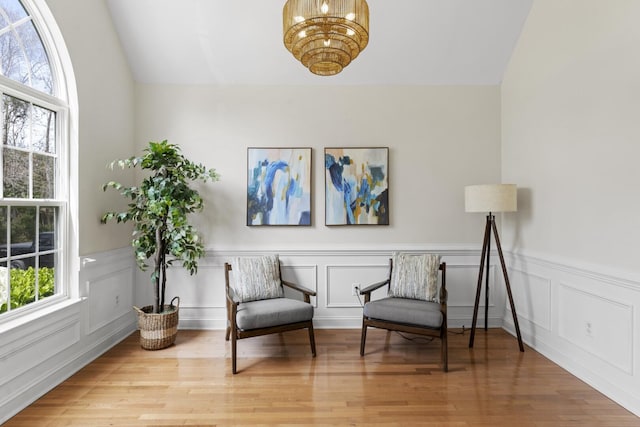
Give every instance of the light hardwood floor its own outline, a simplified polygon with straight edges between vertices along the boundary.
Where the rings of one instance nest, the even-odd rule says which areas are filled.
[[[365,358],[359,356],[360,330],[316,330],[318,357],[311,357],[306,330],[238,341],[238,375],[230,374],[229,343],[224,341],[224,331],[180,331],[175,347],[153,352],[140,350],[135,333],[7,422],[4,426],[117,426],[220,425],[443,426],[640,426],[640,419],[529,348],[520,354],[516,339],[499,329],[477,330],[474,349],[468,349],[468,331],[463,335],[450,332],[450,372],[444,374],[439,367],[439,344],[421,339],[410,341],[394,333],[369,329]]]

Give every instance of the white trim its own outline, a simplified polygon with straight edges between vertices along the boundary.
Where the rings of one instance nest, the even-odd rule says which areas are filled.
[[[637,336],[640,319],[637,314],[640,309],[640,278],[635,274],[585,262],[538,253],[521,251],[506,255],[510,270],[519,272],[523,277],[510,277],[513,290],[523,285],[528,276],[550,281],[550,298],[516,302],[529,304],[531,313],[549,311],[551,328],[546,329],[529,319],[518,316],[523,339],[531,347],[640,417],[640,362],[637,356],[640,352],[640,340]],[[582,295],[597,304],[597,309],[574,303],[574,295],[563,294],[563,290]],[[504,328],[514,335],[514,327],[510,311],[505,309]],[[591,324],[595,332],[591,336]],[[610,345],[615,342],[615,348]]]
[[[477,244],[418,244],[394,243],[376,244],[374,249],[372,244],[352,246],[331,245],[325,246],[316,245],[312,247],[307,246],[301,247],[293,247],[289,245],[285,248],[272,245],[254,246],[250,248],[236,247],[206,247],[207,256],[212,256],[219,253],[229,257],[238,256],[255,256],[267,253],[277,253],[282,256],[342,255],[355,256],[361,255],[368,256],[391,256],[394,251],[414,253],[435,253],[450,256],[465,256],[474,255],[481,256],[481,247]]]
[[[62,108],[69,108],[66,99],[61,98],[57,98],[48,94],[15,81],[7,77],[0,75],[0,84],[6,94],[13,96],[45,108],[56,111]]]
[[[581,261],[576,259],[551,255],[533,251],[518,250],[513,252],[505,252],[505,256],[509,256],[516,260],[524,261],[557,270],[579,275],[585,277],[603,281],[636,290],[640,289],[640,274],[631,271],[613,268],[609,266]]]
[[[45,0],[22,0],[22,4],[29,15],[46,51],[52,75],[54,90],[53,96],[14,81],[4,76],[0,76],[0,84],[6,93],[32,103],[56,111],[56,155],[57,159],[56,196],[57,201],[64,201],[59,212],[61,220],[57,227],[59,244],[62,254],[56,267],[56,281],[64,295],[76,298],[80,295],[78,276],[79,269],[78,248],[79,243],[78,232],[79,217],[78,200],[78,110],[78,98],[72,62],[61,32]],[[48,202],[36,202],[42,206]],[[20,203],[16,200],[7,203]]]

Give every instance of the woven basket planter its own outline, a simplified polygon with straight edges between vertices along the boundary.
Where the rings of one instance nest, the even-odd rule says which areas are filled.
[[[177,335],[179,315],[179,297],[174,297],[171,301],[170,305],[165,305],[162,313],[156,314],[152,313],[154,306],[146,306],[142,308],[134,307],[138,315],[138,325],[140,332],[140,344],[143,349],[150,350],[157,350],[165,348],[173,344]],[[176,304],[173,303],[177,300]]]

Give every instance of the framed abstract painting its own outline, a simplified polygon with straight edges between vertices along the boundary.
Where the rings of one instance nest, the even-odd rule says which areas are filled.
[[[247,179],[247,226],[277,226],[288,225],[311,226],[311,160],[312,152],[311,148],[253,148],[248,148],[247,163],[248,174]]]
[[[325,148],[325,225],[389,225],[388,170],[388,148]]]

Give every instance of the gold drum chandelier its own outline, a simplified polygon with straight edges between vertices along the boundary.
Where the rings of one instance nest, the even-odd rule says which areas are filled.
[[[364,50],[368,43],[369,35],[369,11],[367,2],[363,0],[287,0],[283,10],[283,23],[284,43],[287,48],[294,56],[298,60],[313,73],[322,76],[331,76],[339,73]]]

